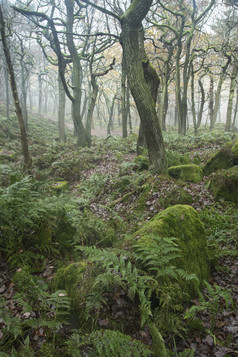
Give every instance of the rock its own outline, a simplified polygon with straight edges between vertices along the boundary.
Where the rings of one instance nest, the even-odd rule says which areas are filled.
[[[199,281],[194,279],[189,281],[184,280],[180,282],[184,291],[193,297],[197,295],[198,291],[202,284],[204,279],[208,278],[209,271],[207,250],[204,224],[200,220],[198,214],[195,209],[187,205],[176,205],[166,209],[158,214],[150,221],[143,226],[140,230],[135,233],[135,237],[139,238],[137,242],[149,244],[150,240],[153,240],[153,236],[162,237],[173,237],[177,238],[178,247],[181,251],[181,257],[172,262],[178,267],[183,269],[188,273],[194,273],[198,277]]]
[[[57,193],[60,193],[64,191],[68,191],[69,189],[69,185],[68,181],[57,181],[59,182],[54,182],[54,184],[52,186],[53,191]]]
[[[203,167],[203,172],[205,176],[209,176],[210,174],[219,170],[226,169],[227,169],[233,166],[232,153],[232,143],[227,143],[217,152],[211,157]]]
[[[232,160],[234,165],[238,165],[238,141],[232,146],[231,150],[232,154]]]
[[[235,166],[231,168],[230,169],[221,171],[215,174],[211,182],[211,186],[214,197],[217,201],[221,199],[225,201],[229,201],[233,202],[238,203],[238,166]]]
[[[179,179],[190,182],[197,183],[201,181],[203,177],[203,173],[201,168],[199,166],[192,164],[190,165],[185,165],[173,166],[168,169],[169,175],[174,178]]]

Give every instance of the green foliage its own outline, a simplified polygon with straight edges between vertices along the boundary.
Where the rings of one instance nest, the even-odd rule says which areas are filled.
[[[47,196],[47,190],[44,185],[35,180],[31,177],[27,176],[20,181],[15,183],[8,187],[1,190],[0,199],[0,208],[1,212],[0,221],[0,229],[1,233],[0,240],[0,251],[4,252],[9,262],[13,266],[22,266],[28,264],[38,266],[43,265],[45,257],[57,253],[68,243],[64,235],[65,242],[61,242],[62,246],[58,247],[56,241],[60,242],[61,234],[58,229],[64,220],[64,227],[67,231],[66,212],[70,204],[70,200],[65,200],[62,198],[51,197]],[[72,203],[70,208],[72,209]]]
[[[29,273],[29,269],[25,268],[17,271],[13,279],[17,291],[14,297],[14,302],[20,307],[21,315],[20,317],[14,317],[5,304],[1,301],[0,317],[4,323],[2,345],[3,350],[7,351],[20,343],[22,345],[20,349],[21,353],[19,356],[30,356],[32,349],[29,344],[29,338],[27,334],[29,328],[36,331],[42,328],[47,331],[47,335],[52,344],[55,348],[58,331],[67,321],[68,313],[70,305],[66,292],[63,290],[59,290],[53,293],[49,293],[47,284],[36,276]]]
[[[238,235],[237,231],[238,219],[238,213],[237,208],[235,205],[227,203],[225,206],[217,205],[208,207],[200,212],[199,214],[205,226],[206,230],[207,242],[209,249],[210,253],[209,255],[210,259],[216,261],[218,257],[226,255],[236,256],[238,247]]]
[[[71,357],[77,357],[85,356],[92,357],[110,357],[114,356],[121,357],[148,357],[152,356],[152,351],[145,345],[141,342],[133,339],[129,336],[125,335],[118,331],[106,330],[96,330],[90,334],[82,335],[76,332],[72,335],[70,339],[67,343],[68,346],[67,351]]]
[[[89,179],[85,180],[82,181],[78,187],[78,191],[80,195],[81,199],[83,199],[87,202],[103,194],[104,190],[103,189],[110,178],[106,175],[102,174],[92,174]]]
[[[170,263],[180,256],[180,250],[177,243],[178,239],[173,237],[165,238],[158,237],[151,235],[146,245],[144,239],[140,240],[134,245],[135,251],[135,256],[137,260],[141,262],[142,266],[153,274],[156,278],[161,280],[166,283],[170,282],[171,278],[177,280],[180,278],[184,279],[188,281],[193,279],[198,280],[197,276],[194,274],[189,274],[182,269],[180,269]]]
[[[200,291],[199,296],[199,305],[193,305],[190,309],[186,311],[184,318],[187,319],[192,319],[196,316],[199,311],[205,311],[208,313],[210,320],[210,329],[212,333],[215,328],[215,318],[218,312],[222,312],[225,308],[227,309],[231,306],[233,306],[233,301],[228,291],[224,288],[220,287],[216,284],[212,285],[205,281],[204,282],[206,288],[203,294]]]
[[[114,291],[116,287],[119,287],[126,291],[129,298],[133,301],[137,295],[139,299],[139,306],[141,318],[141,325],[144,325],[151,314],[150,297],[153,290],[157,285],[157,282],[151,277],[146,275],[134,265],[131,262],[128,258],[128,254],[124,251],[111,250],[111,251],[104,249],[100,250],[94,247],[81,247],[83,246],[77,248],[87,256],[88,260],[94,262],[98,267],[99,271],[102,271],[96,277],[94,281],[92,293],[89,296],[87,300],[85,312],[88,319],[92,310],[97,308],[98,312],[105,301],[103,297],[103,294],[108,291]]]
[[[116,240],[116,234],[114,230],[110,225],[108,221],[103,220],[99,218],[90,211],[85,209],[78,217],[78,222],[77,220],[76,226],[77,232],[74,237],[74,244],[88,245],[107,246],[111,246]]]
[[[188,156],[189,155],[180,154],[175,151],[169,150],[167,150],[166,153],[167,155],[168,167],[180,165],[184,165],[192,163],[191,162]]]

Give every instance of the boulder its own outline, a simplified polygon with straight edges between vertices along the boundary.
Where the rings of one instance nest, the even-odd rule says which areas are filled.
[[[174,178],[177,179],[181,179],[181,180],[190,182],[197,183],[201,181],[203,177],[203,173],[201,168],[199,166],[192,164],[188,165],[185,165],[173,166],[168,169],[169,175]]]
[[[204,280],[208,278],[209,271],[207,249],[204,225],[199,218],[198,214],[195,209],[187,205],[176,205],[166,209],[158,214],[150,221],[143,226],[140,230],[135,233],[135,237],[137,237],[138,242],[148,244],[152,240],[154,236],[159,237],[173,237],[177,238],[177,242],[181,257],[172,262],[173,264],[189,273],[196,274],[198,280],[183,281],[179,282],[184,290],[191,296],[196,296]]]
[[[211,182],[211,186],[215,200],[219,200],[221,199],[225,201],[229,201],[233,202],[238,203],[238,166],[235,166],[227,170],[220,171],[214,175]]]
[[[69,185],[68,181],[57,181],[59,182],[54,182],[52,186],[53,191],[57,193],[57,194],[62,192],[70,190],[69,189]]]
[[[232,154],[232,160],[234,165],[238,165],[238,141],[232,146],[231,150]]]
[[[232,143],[228,143],[221,147],[221,149],[212,156],[203,167],[203,172],[205,176],[209,176],[210,174],[219,170],[226,169],[227,169],[233,166],[232,151]]]

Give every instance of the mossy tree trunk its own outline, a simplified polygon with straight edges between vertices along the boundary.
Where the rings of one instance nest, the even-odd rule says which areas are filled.
[[[134,0],[126,12],[121,18],[121,24],[122,30],[121,35],[121,39],[123,50],[123,58],[125,62],[130,89],[135,102],[140,117],[142,129],[145,136],[150,162],[152,167],[156,172],[161,173],[167,172],[167,163],[164,144],[161,130],[155,108],[155,100],[157,93],[159,83],[159,79],[155,70],[149,62],[146,56],[144,48],[143,37],[142,21],[147,14],[152,4],[152,0]]]
[[[66,34],[66,38],[67,44],[72,60],[73,65],[72,74],[72,88],[73,92],[72,105],[72,116],[77,137],[77,146],[82,147],[91,146],[85,129],[83,125],[81,114],[81,72],[82,74],[81,67],[81,63],[80,56],[75,45],[73,37],[74,10],[74,0],[65,0],[65,4],[67,13]]]
[[[231,126],[232,110],[233,100],[235,91],[237,72],[238,74],[238,61],[235,60],[233,64],[233,68],[232,69],[230,87],[229,96],[227,110],[227,115],[226,120],[225,131],[231,131]]]
[[[212,76],[210,76],[209,94],[209,111],[210,127],[211,127],[212,120],[214,112],[214,80]]]
[[[58,118],[59,136],[61,144],[66,142],[65,123],[65,114],[66,96],[65,92],[60,75],[58,75]]]
[[[233,130],[235,130],[236,126],[237,115],[238,111],[238,84],[236,84],[236,100],[234,112],[232,127]]]
[[[205,93],[202,81],[201,82],[201,77],[198,81],[198,82],[200,89],[201,95],[200,102],[200,106],[198,114],[197,125],[197,130],[200,126],[202,121],[203,112],[205,103]]]
[[[217,116],[220,104],[220,99],[221,95],[222,85],[225,79],[227,69],[229,66],[231,62],[231,55],[226,55],[227,59],[226,63],[225,64],[222,68],[217,87],[215,97],[215,102],[214,106],[213,115],[212,119],[210,123],[210,127],[211,131],[213,129],[217,119]]]
[[[28,170],[31,166],[32,161],[30,157],[27,138],[22,110],[21,108],[18,94],[15,80],[15,76],[13,67],[9,50],[7,43],[5,29],[5,24],[3,16],[1,4],[0,7],[0,25],[1,37],[4,53],[9,74],[11,88],[15,106],[16,113],[18,121],[19,122],[21,143],[25,166]]]
[[[122,132],[123,138],[126,138],[128,134],[127,133],[127,118],[126,99],[126,68],[124,59],[122,57],[121,72],[121,108],[122,126]]]

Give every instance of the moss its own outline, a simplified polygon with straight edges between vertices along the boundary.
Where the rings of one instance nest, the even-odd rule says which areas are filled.
[[[188,156],[183,154],[181,154],[171,150],[166,150],[168,165],[168,167],[182,165],[186,165],[191,163],[191,162]]]
[[[205,176],[209,176],[212,173],[222,169],[227,169],[233,166],[232,159],[232,143],[226,143],[222,148],[211,157],[203,167],[203,172]]]
[[[192,204],[193,200],[193,198],[183,187],[179,187],[176,185],[169,190],[165,192],[163,196],[159,197],[158,201],[159,205],[163,208],[167,208],[174,205],[181,204],[185,204],[189,205]]]
[[[238,141],[232,146],[231,150],[232,154],[232,160],[234,165],[238,165]]]
[[[169,168],[169,175],[177,179],[181,179],[182,180],[191,182],[196,183],[200,182],[202,180],[203,176],[202,170],[199,166],[195,165],[180,165],[178,166],[173,166]]]
[[[235,166],[227,170],[218,172],[219,173],[215,174],[211,182],[211,186],[215,200],[220,200],[220,199],[233,202],[238,203],[238,166]]]
[[[187,272],[196,274],[200,282],[200,283],[195,280],[189,281],[188,282],[184,281],[180,282],[184,290],[192,296],[196,296],[197,292],[200,287],[202,281],[208,277],[208,263],[207,250],[204,225],[200,220],[197,212],[191,206],[185,205],[176,205],[166,209],[157,215],[149,222],[144,225],[140,230],[135,233],[135,236],[139,238],[141,242],[145,241],[147,245],[149,240],[154,236],[163,237],[174,237],[178,239],[177,243],[181,251],[181,256],[176,263],[178,267],[182,268]]]
[[[64,268],[60,268],[57,272],[53,279],[51,284],[53,289],[57,290],[61,289],[66,290],[71,302],[71,311],[76,314],[79,314],[78,310],[80,309],[80,305],[86,293],[86,286],[85,282],[87,281],[86,274],[87,267],[88,265],[86,261],[82,261],[75,263],[73,263]]]
[[[68,191],[69,189],[69,185],[68,181],[57,181],[59,182],[54,182],[54,184],[52,186],[53,191],[57,193],[60,193],[64,191]]]

